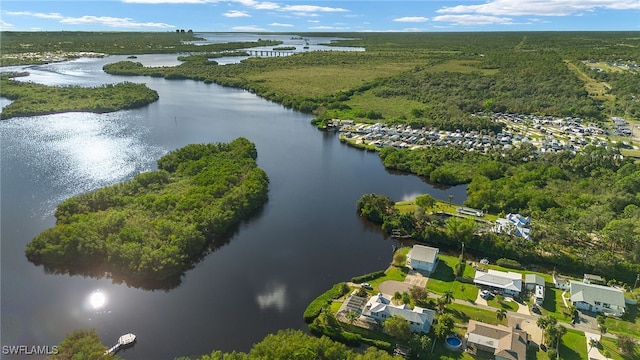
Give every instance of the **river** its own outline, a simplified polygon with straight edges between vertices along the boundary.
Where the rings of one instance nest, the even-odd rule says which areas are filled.
[[[101,71],[104,64],[122,60],[125,56],[112,56],[100,59],[80,59],[67,62],[16,68],[31,72],[27,80],[52,85],[95,85],[128,81],[144,83],[159,93],[160,100],[144,108],[106,114],[70,113],[14,119],[0,122],[1,172],[1,345],[53,346],[75,329],[95,328],[104,344],[111,347],[120,335],[133,331],[139,338],[136,347],[117,354],[126,359],[171,359],[178,356],[197,356],[217,349],[246,351],[267,334],[285,328],[305,329],[302,314],[309,301],[337,282],[348,280],[353,276],[385,268],[391,260],[393,242],[376,228],[356,216],[355,203],[364,193],[381,193],[400,201],[426,192],[441,200],[452,194],[457,203],[465,200],[465,186],[438,190],[414,176],[393,174],[384,169],[377,155],[342,145],[335,134],[320,132],[310,124],[311,116],[295,112],[241,90],[187,80],[110,76]],[[154,169],[157,157],[190,143],[227,142],[242,135],[257,145],[259,165],[270,177],[269,201],[258,215],[241,225],[229,242],[211,254],[184,275],[181,285],[169,291],[147,291],[101,279],[51,274],[25,260],[24,247],[33,237],[56,222],[53,214],[58,203],[68,197],[128,179],[142,171]],[[177,63],[174,55],[140,55],[137,60],[147,65],[169,65]],[[89,300],[97,290],[104,296],[104,301]],[[12,360],[18,356],[1,356]]]

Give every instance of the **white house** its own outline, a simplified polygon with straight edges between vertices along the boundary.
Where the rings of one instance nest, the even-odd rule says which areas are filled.
[[[411,331],[418,333],[428,333],[435,316],[435,311],[418,307],[411,309],[406,305],[393,305],[390,298],[389,298],[380,293],[371,297],[365,306],[362,315],[376,320],[377,322],[382,323],[393,316],[398,315],[409,321]]]
[[[579,281],[570,281],[571,302],[576,308],[587,311],[596,312],[602,312],[608,315],[621,316],[625,311],[625,302],[624,295],[622,290],[606,286],[586,283]]]
[[[505,233],[510,235],[514,235],[522,237],[527,240],[531,240],[530,217],[525,217],[519,214],[513,214],[509,213],[505,218],[500,218],[496,220],[496,223],[493,229],[495,233]]]
[[[522,276],[520,273],[512,272],[504,272],[490,269],[486,272],[476,269],[474,280],[474,283],[482,287],[488,287],[494,290],[500,291],[506,295],[511,295],[515,296],[519,295],[522,290]]]
[[[569,290],[569,281],[561,276],[553,274],[552,276],[555,288],[556,288],[564,290]]]
[[[535,300],[537,304],[542,304],[544,300],[545,294],[545,281],[543,277],[539,275],[535,274],[525,274],[525,289],[532,291]]]
[[[422,271],[431,272],[435,270],[436,265],[438,258],[439,249],[427,246],[419,245],[414,245],[407,255],[407,267],[415,270]]]

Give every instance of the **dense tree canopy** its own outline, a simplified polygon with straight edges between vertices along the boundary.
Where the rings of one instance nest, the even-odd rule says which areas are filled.
[[[595,272],[604,276],[632,283],[640,267],[640,163],[622,157],[617,149],[589,146],[579,153],[560,152],[534,156],[527,149],[515,148],[506,154],[465,155],[463,151],[451,148],[430,148],[422,150],[409,150],[385,148],[380,152],[384,165],[422,175],[434,181],[433,173],[448,173],[451,179],[461,179],[460,183],[468,182],[466,206],[498,214],[519,213],[532,218],[532,234],[534,241],[525,241],[521,238],[490,232],[487,225],[477,226],[471,221],[453,217],[443,222],[436,221],[424,215],[424,210],[409,215],[388,209],[389,199],[381,195],[367,194],[359,200],[357,207],[362,214],[370,214],[369,219],[381,224],[385,231],[401,229],[416,239],[457,250],[464,241],[466,249],[480,257],[489,256],[494,259],[505,257],[528,263],[544,264],[570,273]],[[424,168],[432,169],[429,177],[425,173]],[[461,160],[448,162],[449,158]]]
[[[387,352],[370,347],[362,353],[357,352],[349,349],[343,344],[334,341],[324,336],[319,338],[308,335],[298,330],[279,330],[277,334],[269,334],[261,341],[255,344],[248,353],[235,352],[229,353],[224,353],[220,351],[215,351],[210,354],[202,356],[199,360],[260,360],[264,359],[275,360],[304,360],[308,359],[331,360],[390,360],[396,358],[388,354]],[[187,360],[190,358],[180,358],[176,360]]]
[[[5,119],[20,116],[30,116],[75,111],[82,111],[100,113],[111,112],[119,110],[138,108],[157,101],[159,97],[156,91],[149,88],[145,85],[127,82],[115,84],[108,84],[92,88],[88,88],[77,86],[49,86],[28,82],[16,81],[3,76],[0,80],[0,96],[15,100],[1,110],[0,118]]]
[[[91,360],[101,360],[120,359],[120,358],[112,354],[105,356],[104,353],[107,349],[107,347],[101,343],[100,339],[94,328],[90,330],[79,330],[67,335],[63,341],[57,346],[57,354],[51,355],[50,360],[74,360],[78,359]]]
[[[235,225],[259,209],[267,201],[268,177],[256,164],[257,153],[254,145],[243,137],[226,144],[192,144],[163,156],[158,162],[158,170],[137,175],[132,180],[68,199],[58,206],[56,213],[57,222],[55,227],[45,230],[28,244],[26,251],[27,258],[36,264],[44,264],[45,269],[53,271],[90,273],[98,276],[106,271],[115,279],[121,279],[133,285],[147,287],[165,287],[176,282],[184,271],[201,258],[208,248],[223,241]]]

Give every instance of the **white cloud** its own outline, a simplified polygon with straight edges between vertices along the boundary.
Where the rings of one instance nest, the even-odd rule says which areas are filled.
[[[419,23],[428,21],[429,19],[425,17],[403,17],[399,18],[393,19],[393,21],[398,22],[415,22]]]
[[[243,32],[257,32],[266,31],[266,29],[253,25],[249,25],[245,26],[238,26],[232,27],[233,32],[234,31]]]
[[[28,11],[16,11],[18,12],[5,11],[4,14],[14,16],[30,16],[38,18],[49,19],[60,19],[64,18],[61,14],[57,13],[35,13]]]
[[[0,19],[0,29],[4,30],[9,29],[14,27],[14,25],[6,22],[4,20]]]
[[[195,4],[216,3],[221,1],[219,0],[121,0],[122,2],[127,3],[150,4]]]
[[[319,15],[315,13],[297,12],[294,13],[294,15],[304,17],[318,17]]]
[[[245,6],[252,7],[250,8],[261,10],[273,10],[281,8],[279,7],[281,6],[276,3],[270,2],[260,2],[252,0],[233,0]]]
[[[67,17],[57,13],[36,13],[28,11],[13,12],[5,11],[3,15],[20,16],[29,16],[42,19],[48,19],[59,20],[59,23],[66,24],[77,25],[96,24],[111,27],[130,28],[134,28],[138,29],[143,28],[174,28],[175,26],[166,23],[148,22],[137,22],[130,18],[102,17],[87,15],[79,17]]]
[[[293,25],[291,24],[283,23],[279,23],[275,22],[270,24],[269,25],[269,26],[286,27],[293,27]]]
[[[499,16],[516,16],[527,15],[550,16],[564,16],[568,15],[579,14],[585,11],[592,11],[598,9],[627,10],[640,10],[640,1],[636,0],[493,0],[483,4],[471,5],[461,5],[450,7],[444,7],[435,12],[446,14],[466,14],[471,13],[492,15]]]
[[[309,19],[311,20],[307,20],[307,22],[312,23],[318,23],[321,21],[317,20],[313,20]]]
[[[102,17],[92,16],[83,16],[78,18],[66,17],[60,20],[60,23],[76,25],[97,24],[111,27],[130,28],[172,28],[176,26],[163,23],[156,23],[150,22],[142,23],[133,21],[129,18]]]
[[[286,285],[281,284],[270,285],[267,290],[262,293],[256,296],[256,300],[258,304],[261,309],[274,308],[280,311],[283,311],[287,303]]]
[[[479,25],[502,24],[513,24],[512,19],[507,17],[502,17],[482,15],[463,14],[461,15],[443,15],[434,17],[432,21],[440,21],[453,23],[459,25]]]
[[[312,26],[314,27],[309,27],[309,29],[316,30],[345,30],[349,29],[348,27],[344,27],[328,26]]]
[[[326,12],[347,12],[348,10],[341,8],[326,7],[313,5],[290,5],[280,8],[285,11],[290,11],[303,13]]]
[[[223,16],[231,18],[244,17],[250,17],[250,15],[248,13],[241,11],[236,10],[232,10],[228,12],[223,14]]]

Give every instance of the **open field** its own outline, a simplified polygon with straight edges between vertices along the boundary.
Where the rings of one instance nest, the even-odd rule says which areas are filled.
[[[602,100],[611,101],[615,100],[615,96],[608,93],[611,89],[611,85],[607,84],[608,83],[599,82],[586,74],[573,64],[567,61],[567,65],[570,70],[576,73],[576,75],[585,83],[585,88],[591,97],[595,99]]]

